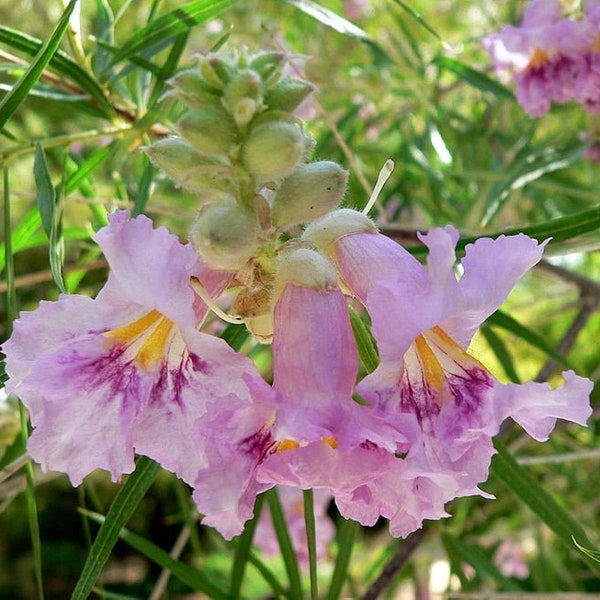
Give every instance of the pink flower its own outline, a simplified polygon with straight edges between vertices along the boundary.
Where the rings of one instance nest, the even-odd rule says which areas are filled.
[[[477,486],[486,479],[493,451],[492,438],[508,415],[520,423],[535,439],[545,440],[559,417],[584,424],[591,411],[588,399],[592,383],[567,371],[563,387],[552,391],[546,384],[502,385],[465,349],[481,323],[498,308],[520,277],[540,259],[544,245],[523,235],[480,240],[467,248],[460,281],[454,276],[456,229],[436,229],[421,238],[430,249],[427,269],[400,246],[378,233],[368,218],[350,209],[333,212],[310,225],[303,236],[304,246],[279,264],[279,288],[274,311],[273,371],[275,400],[260,394],[251,401],[212,403],[197,424],[204,437],[208,466],[199,472],[194,497],[207,523],[216,526],[227,538],[238,534],[251,514],[255,495],[275,485],[322,489],[333,495],[342,515],[370,526],[381,516],[389,518],[391,534],[402,537],[421,526],[424,519],[437,519],[447,516],[444,505],[455,497],[482,493]],[[382,364],[355,387],[368,404],[352,398],[359,362],[342,288],[356,297],[368,309]]]
[[[592,20],[574,21],[562,18],[562,6],[560,0],[532,0],[525,11],[522,23],[517,27],[509,25],[496,34],[489,35],[482,40],[482,44],[489,54],[498,75],[502,78],[509,73],[513,75],[517,84],[516,95],[519,102],[531,116],[540,117],[548,111],[552,102],[564,103],[573,100],[592,106],[590,98],[597,99],[596,91],[598,87],[595,74],[595,59],[589,54],[596,49],[598,30]]]
[[[277,490],[283,509],[295,554],[301,566],[306,569],[309,565],[309,559],[304,514],[304,505],[302,491],[297,488],[286,486],[278,486]],[[327,557],[327,545],[335,537],[335,529],[333,523],[327,514],[327,509],[332,497],[325,489],[319,489],[314,492],[314,505],[316,544],[316,557],[319,562]],[[279,551],[279,546],[269,511],[265,510],[261,515],[256,528],[254,539],[257,546],[267,555],[277,555]]]
[[[30,413],[34,430],[27,449],[43,468],[66,472],[75,486],[95,468],[107,469],[115,480],[134,469],[134,452],[149,456],[191,483],[204,460],[190,431],[194,423],[211,402],[249,398],[253,386],[266,386],[248,359],[235,353],[224,341],[197,331],[208,310],[196,297],[189,284],[191,275],[200,278],[208,289],[218,295],[229,282],[231,274],[210,272],[201,264],[190,246],[182,244],[164,228],[153,229],[151,221],[143,215],[128,221],[125,211],[110,216],[110,224],[95,236],[112,269],[107,282],[95,300],[79,295],[64,295],[56,302],[43,302],[35,311],[24,313],[15,323],[14,334],[2,347],[7,356],[8,391],[20,396]]]
[[[537,440],[546,440],[558,417],[584,424],[591,413],[588,399],[593,383],[569,371],[564,374],[565,385],[552,391],[547,384],[504,385],[495,380],[482,364],[466,352],[473,335],[483,321],[499,307],[518,280],[540,259],[544,245],[524,235],[493,239],[483,238],[468,246],[461,264],[464,275],[457,281],[454,271],[457,231],[450,227],[434,230],[420,238],[429,247],[428,270],[406,251],[375,231],[352,210],[331,214],[308,227],[305,236],[330,253],[344,282],[368,310],[381,361],[379,367],[358,384],[357,390],[383,420],[409,414],[417,419],[421,434],[411,446],[405,458],[385,473],[367,482],[346,499],[335,498],[343,515],[364,522],[372,522],[378,513],[391,519],[391,534],[404,536],[419,526],[423,519],[444,517],[443,505],[454,497],[479,493],[476,485],[486,479],[493,448],[492,439],[507,416],[520,423]],[[339,235],[340,228],[333,220],[346,220],[352,233]]]

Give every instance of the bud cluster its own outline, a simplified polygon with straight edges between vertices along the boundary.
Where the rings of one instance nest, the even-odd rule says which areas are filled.
[[[190,241],[199,255],[210,268],[235,272],[234,284],[241,287],[232,310],[243,319],[257,338],[268,342],[272,336],[272,309],[284,282],[294,281],[299,285],[319,285],[321,281],[331,283],[333,266],[324,255],[315,257],[316,247],[303,233],[303,228],[335,210],[345,194],[348,173],[336,163],[327,160],[308,162],[314,141],[294,112],[314,89],[310,83],[284,74],[287,58],[282,52],[260,52],[254,55],[242,50],[234,56],[208,55],[200,57],[197,67],[183,71],[169,81],[171,88],[165,95],[182,101],[187,109],[173,127],[176,134],[146,147],[145,152],[179,187],[198,195],[201,200],[197,217],[190,229]]]

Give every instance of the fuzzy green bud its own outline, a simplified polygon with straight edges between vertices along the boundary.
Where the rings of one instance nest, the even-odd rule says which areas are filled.
[[[276,265],[275,291],[274,298],[278,297],[287,284],[314,288],[320,290],[330,290],[338,288],[338,276],[334,265],[328,258],[316,250],[308,248],[298,248],[281,254]]]
[[[258,180],[263,183],[285,177],[294,171],[302,159],[306,148],[305,136],[298,126],[287,122],[279,121],[274,121],[266,123],[254,128],[243,147],[243,160],[249,172]]]
[[[209,106],[219,106],[221,101],[221,96],[211,86],[207,84],[204,78],[197,69],[186,69],[166,81],[173,88],[164,94],[161,98],[174,97],[182,101],[190,108],[199,108]]]
[[[231,167],[227,164],[220,161],[201,156],[184,139],[177,137],[168,137],[148,146],[141,147],[154,164],[160,168],[175,184],[193,193],[202,193],[207,192],[236,198],[239,194],[237,183],[231,175]]]
[[[257,54],[252,57],[249,63],[249,67],[258,72],[266,86],[270,86],[277,82],[280,76],[286,61],[286,57],[283,52],[275,51],[265,51]]]
[[[301,224],[309,223],[335,209],[341,201],[345,191],[348,177],[348,172],[335,162],[329,161],[319,161],[300,166],[285,179],[277,191],[272,204],[272,221],[275,226],[284,229]]]
[[[235,141],[236,133],[235,125],[228,114],[221,108],[199,108],[186,113],[176,125],[177,132],[188,141],[198,153],[209,156],[228,156],[231,148]]]
[[[305,100],[308,95],[316,89],[311,83],[299,79],[283,78],[265,94],[265,103],[269,109],[281,110],[291,112],[297,109],[300,104]]]
[[[252,119],[263,107],[261,88],[262,88],[262,81],[259,75],[255,71],[247,69],[239,72],[236,76],[225,88],[223,99],[223,104],[233,116],[234,120],[239,128],[245,128]]]
[[[190,144],[181,138],[172,136],[162,139],[148,146],[143,146],[142,149],[155,165],[159,167],[166,175],[180,185],[187,172],[198,164],[200,157],[190,145]]]
[[[355,233],[368,232],[377,232],[377,228],[371,219],[362,213],[352,209],[340,209],[327,214],[320,219],[310,224],[303,233],[302,238],[310,242],[322,250],[328,251],[331,245],[343,236]]]
[[[245,210],[232,200],[212,203],[204,207],[190,229],[190,240],[198,255],[213,269],[232,270],[240,270],[258,250],[260,230],[255,215]]]
[[[235,69],[227,60],[213,54],[201,57],[199,63],[200,71],[207,84],[218,90],[222,90],[231,79],[235,73]]]

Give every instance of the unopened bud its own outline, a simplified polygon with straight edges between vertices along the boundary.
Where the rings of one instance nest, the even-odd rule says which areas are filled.
[[[182,101],[190,108],[199,108],[209,106],[219,106],[221,101],[221,96],[212,87],[208,85],[203,77],[197,69],[186,69],[166,81],[173,88],[164,94],[161,98],[174,97]]]
[[[193,168],[199,163],[200,157],[191,146],[188,142],[181,138],[172,136],[162,139],[148,146],[143,146],[142,149],[155,165],[159,167],[170,178],[179,184],[189,170]]]
[[[222,90],[227,83],[231,80],[235,72],[235,68],[226,60],[213,54],[208,55],[200,58],[200,71],[206,82],[211,86],[218,90]]]
[[[265,85],[269,86],[275,83],[280,76],[286,61],[286,57],[284,53],[276,51],[263,51],[252,57],[249,63],[249,67],[259,73]]]
[[[373,222],[367,216],[362,213],[352,209],[341,209],[329,213],[309,225],[303,233],[302,238],[309,241],[322,250],[328,251],[329,247],[342,237],[350,234],[362,232],[376,232],[377,228]]]
[[[224,110],[217,108],[199,108],[186,113],[176,126],[178,133],[187,140],[198,153],[209,156],[228,156],[231,147],[235,141],[236,131],[234,123]]]
[[[259,232],[258,224],[255,215],[245,210],[232,201],[215,202],[203,208],[192,226],[190,233],[190,240],[198,255],[213,269],[232,270],[240,270],[257,251],[259,242],[258,238]]]
[[[262,97],[261,92],[262,82],[259,74],[252,70],[247,69],[238,73],[236,77],[226,86],[223,98],[223,105],[229,110],[239,128],[244,128],[262,108]]]
[[[271,88],[265,95],[265,103],[269,109],[276,109],[291,112],[295,110],[315,88],[311,83],[298,79],[284,78]]]
[[[320,290],[330,290],[338,288],[338,275],[332,262],[325,256],[318,251],[308,248],[297,248],[280,254],[276,267],[276,271],[274,303],[287,284],[314,288]]]
[[[319,161],[300,166],[285,179],[277,191],[273,201],[272,210],[272,222],[277,227],[286,229],[295,225],[309,223],[335,209],[341,201],[344,194],[349,173],[333,161]]]
[[[304,154],[306,145],[305,136],[298,126],[282,121],[275,121],[266,123],[254,128],[243,147],[243,160],[249,172],[261,182],[267,182],[287,176],[298,166]]]

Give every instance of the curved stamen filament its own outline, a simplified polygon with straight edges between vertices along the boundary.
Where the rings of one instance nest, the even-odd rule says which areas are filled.
[[[240,317],[234,316],[227,313],[218,306],[208,291],[197,277],[192,276],[190,279],[190,284],[193,290],[216,315],[226,322],[233,324],[240,324],[245,321]]]

